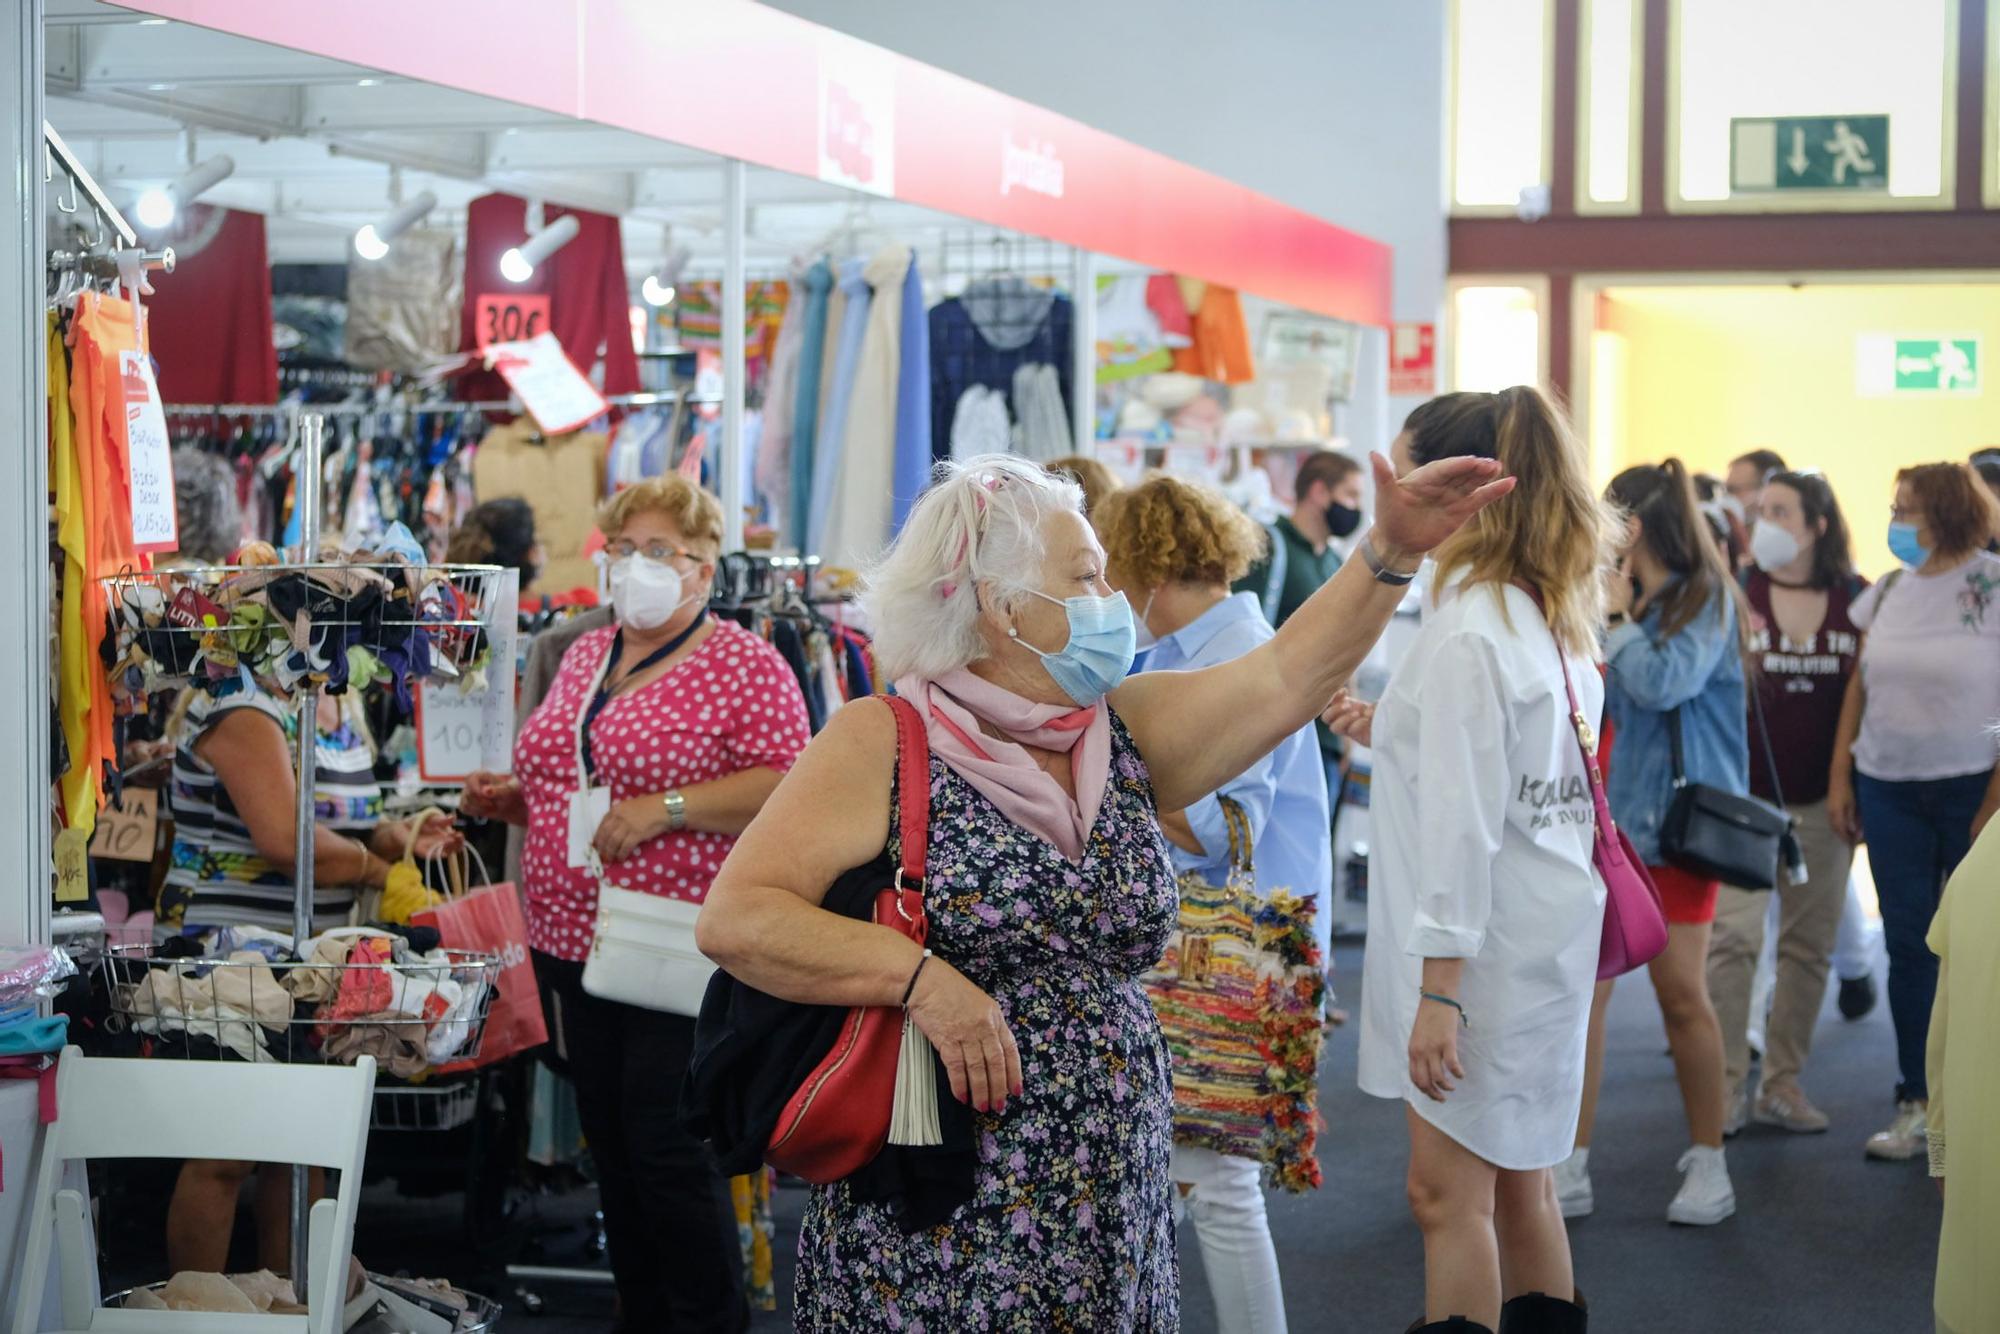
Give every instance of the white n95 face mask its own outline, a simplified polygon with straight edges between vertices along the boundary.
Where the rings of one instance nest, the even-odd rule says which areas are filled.
[[[1768,573],[1783,569],[1798,558],[1802,550],[1800,541],[1788,531],[1766,520],[1760,520],[1753,526],[1750,542],[1751,554],[1758,567]]]
[[[655,561],[636,554],[613,561],[609,568],[609,587],[612,604],[619,621],[641,631],[653,630],[665,624],[686,601],[682,576],[671,564]]]

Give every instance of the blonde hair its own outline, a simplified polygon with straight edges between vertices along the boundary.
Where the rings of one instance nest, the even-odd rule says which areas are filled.
[[[1083,491],[1083,513],[1094,520],[1099,506],[1109,497],[1121,489],[1121,483],[1109,467],[1096,458],[1084,455],[1070,455],[1050,461],[1044,465],[1047,470],[1076,482]]]
[[[1157,473],[1110,499],[1095,517],[1114,582],[1126,587],[1151,588],[1169,582],[1209,585],[1234,583],[1261,557],[1266,540],[1264,529],[1213,488]]]
[[[1412,460],[1420,465],[1455,455],[1496,458],[1517,482],[1513,491],[1479,512],[1435,551],[1434,594],[1461,572],[1470,583],[1523,583],[1540,593],[1548,623],[1559,644],[1573,653],[1594,653],[1604,624],[1603,575],[1612,562],[1617,526],[1613,510],[1592,488],[1584,447],[1555,405],[1534,387],[1518,386],[1496,393],[1455,393],[1431,400],[1414,411],[1405,423]]]
[[[917,500],[901,532],[867,577],[862,607],[875,636],[873,646],[882,675],[893,681],[911,675],[933,680],[983,657],[987,648],[978,628],[982,604],[1005,608],[1037,586],[1046,548],[1044,525],[1050,515],[1063,511],[1082,514],[1083,492],[1077,484],[1030,461],[1010,455],[987,455],[938,464],[932,483]]]
[[[607,538],[615,538],[634,517],[642,513],[658,513],[671,521],[691,550],[711,561],[720,556],[723,537],[723,513],[719,500],[688,479],[675,473],[639,482],[618,492],[599,509],[598,526]]]

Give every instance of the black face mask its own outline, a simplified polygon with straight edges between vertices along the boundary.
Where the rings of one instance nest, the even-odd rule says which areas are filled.
[[[1335,537],[1344,539],[1350,536],[1359,526],[1362,518],[1362,511],[1358,508],[1335,502],[1328,505],[1325,512],[1326,523],[1330,533]]]

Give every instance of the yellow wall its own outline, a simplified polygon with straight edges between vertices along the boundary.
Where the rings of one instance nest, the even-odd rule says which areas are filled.
[[[1996,284],[1948,284],[1613,288],[1600,305],[1590,358],[1597,371],[1591,386],[1591,423],[1600,462],[1618,468],[1678,454],[1692,469],[1721,475],[1730,459],[1756,447],[1773,447],[1794,467],[1815,466],[1827,473],[1854,532],[1857,563],[1872,578],[1892,566],[1884,538],[1895,473],[1900,467],[1943,460],[1964,461],[1974,449],[2000,441],[2000,286]],[[1855,339],[1864,332],[1913,336],[1978,333],[1984,394],[1974,397],[1861,397],[1855,386]]]

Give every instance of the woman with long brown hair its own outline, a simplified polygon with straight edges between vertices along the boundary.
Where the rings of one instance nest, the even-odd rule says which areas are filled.
[[[1679,1161],[1684,1183],[1667,1211],[1670,1223],[1710,1226],[1733,1214],[1736,1201],[1724,1158],[1725,1056],[1720,1026],[1708,994],[1705,969],[1720,884],[1667,865],[1660,846],[1662,825],[1677,786],[1674,737],[1678,736],[1685,780],[1743,794],[1749,787],[1744,657],[1750,632],[1747,605],[1697,506],[1689,475],[1678,458],[1628,469],[1613,479],[1607,496],[1626,516],[1622,561],[1606,584],[1612,627],[1604,642],[1607,682],[1606,711],[1616,731],[1606,783],[1612,814],[1647,864],[1659,890],[1669,927],[1669,944],[1648,968],[1663,1013],[1692,1142]],[[1575,1153],[1556,1175],[1565,1216],[1587,1214],[1593,1206],[1587,1164],[1602,1063],[1604,1010],[1612,985],[1600,982],[1592,1016],[1589,1065]]]
[[[1586,1327],[1550,1170],[1570,1153],[1584,1076],[1586,1038],[1605,896],[1593,862],[1593,807],[1575,711],[1596,728],[1603,690],[1593,666],[1613,522],[1589,483],[1586,455],[1553,406],[1532,387],[1493,393],[1455,393],[1428,402],[1411,414],[1393,449],[1399,471],[1462,455],[1497,459],[1518,487],[1440,546],[1426,618],[1379,707],[1338,700],[1327,721],[1374,748],[1374,844],[1358,1070],[1363,1091],[1404,1102],[1410,1142],[1409,1195],[1425,1244],[1427,1329],[1477,1328],[1565,1333]]]

